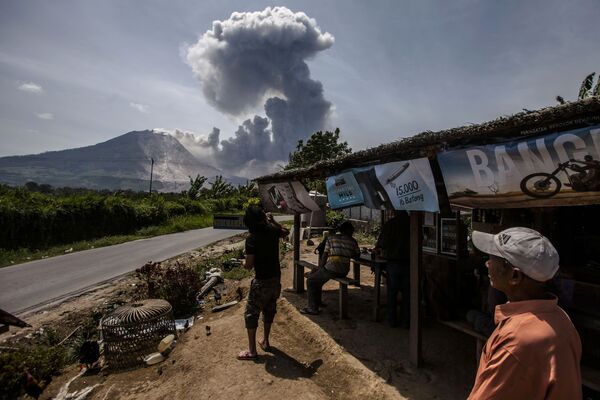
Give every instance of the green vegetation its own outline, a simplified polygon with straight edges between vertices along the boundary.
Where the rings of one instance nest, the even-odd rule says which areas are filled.
[[[174,217],[169,219],[162,225],[156,225],[143,228],[129,235],[113,235],[91,240],[86,240],[60,245],[51,246],[44,249],[30,249],[26,248],[10,249],[0,249],[0,267],[61,255],[73,251],[73,252],[114,245],[126,242],[160,235],[173,233],[212,226],[212,215],[186,215]]]
[[[334,132],[326,131],[325,132],[319,131],[315,133],[307,140],[305,145],[304,140],[299,141],[295,150],[289,154],[289,163],[284,168],[286,170],[311,166],[320,161],[328,160],[348,154],[353,151],[346,142],[339,143],[340,137],[340,131],[337,127]],[[306,180],[304,183],[309,190],[316,190],[322,193],[326,193],[324,180]]]
[[[213,213],[240,212],[244,207],[257,201],[257,187],[249,183],[235,187],[219,177],[208,183],[205,177],[198,176],[194,179],[190,178],[190,190],[179,193],[154,193],[150,195],[144,192],[120,191],[115,192],[65,188],[55,189],[48,185],[41,185],[31,182],[19,189],[0,184],[0,266],[4,266],[57,255],[67,252],[111,245],[142,238],[211,226]]]
[[[2,389],[0,392],[0,399],[14,399],[24,393],[24,389],[27,383],[27,372],[43,386],[52,376],[56,374],[66,365],[68,360],[66,352],[63,347],[54,347],[43,345],[34,347],[30,349],[22,348],[17,350],[4,352],[0,353],[0,386]],[[35,390],[35,385],[30,383],[31,390]]]
[[[188,317],[197,310],[196,294],[200,290],[202,281],[200,275],[196,270],[186,265],[177,262],[173,265],[165,266],[158,262],[148,262],[142,267],[136,270],[136,274],[145,284],[147,297],[165,299],[171,304],[175,318],[183,318]]]
[[[11,349],[3,350],[0,355],[0,400],[19,398],[24,392],[33,395],[42,388],[66,366],[79,360],[85,340],[98,340],[98,323],[110,306],[112,310],[112,304],[108,304],[95,310],[78,323],[77,329],[65,326],[60,326],[61,333],[50,327],[45,327],[35,332],[30,342]]]

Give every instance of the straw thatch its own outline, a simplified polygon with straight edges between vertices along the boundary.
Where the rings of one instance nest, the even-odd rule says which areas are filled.
[[[342,170],[349,168],[424,157],[431,157],[438,151],[445,148],[487,144],[497,142],[549,132],[573,128],[600,122],[600,97],[591,97],[584,100],[579,101],[533,111],[526,111],[510,116],[503,116],[485,123],[460,127],[436,132],[428,131],[416,135],[333,159],[319,162],[310,167],[294,169],[263,176],[255,179],[259,183],[293,179],[316,178],[324,178]]]

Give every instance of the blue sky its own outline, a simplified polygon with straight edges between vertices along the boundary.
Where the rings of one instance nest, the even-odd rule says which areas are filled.
[[[575,101],[581,80],[589,73],[599,71],[600,2],[596,1],[382,1],[286,1],[275,4],[262,1],[63,1],[0,1],[0,156],[37,153],[98,143],[132,130],[157,128],[180,129],[206,136],[217,126],[222,140],[232,136],[242,122],[255,114],[265,116],[262,103],[240,115],[228,115],[214,108],[204,96],[200,83],[185,60],[185,50],[212,26],[214,20],[227,20],[232,12],[259,11],[278,4],[315,19],[322,32],[329,32],[335,39],[334,44],[308,60],[311,78],[322,83],[324,96],[334,107],[323,128],[341,128],[343,138],[356,150],[385,143],[426,130],[436,130],[485,121],[504,115],[555,104],[556,94]]]

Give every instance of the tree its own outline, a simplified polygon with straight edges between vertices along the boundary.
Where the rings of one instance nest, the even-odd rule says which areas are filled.
[[[347,142],[338,143],[340,135],[340,131],[337,127],[334,132],[326,131],[325,132],[319,131],[315,133],[309,138],[305,145],[303,140],[299,140],[296,150],[289,154],[289,164],[283,168],[286,170],[297,168],[310,166],[320,161],[334,158],[351,153],[352,149],[348,147]]]
[[[196,178],[191,178],[193,177],[189,176],[190,182],[190,188],[187,192],[187,196],[192,199],[196,199],[200,196],[200,192],[204,184],[207,180],[207,178],[203,176],[197,175]]]
[[[257,184],[248,180],[247,180],[245,185],[239,184],[238,184],[236,189],[234,190],[236,191],[238,196],[247,197],[258,197],[258,188]]]
[[[587,76],[582,83],[580,89],[578,99],[581,100],[586,98],[590,96],[590,93],[593,86],[593,81],[595,73],[596,72],[593,72]],[[598,89],[598,85],[597,88],[595,89]]]
[[[216,175],[214,182],[209,183],[211,187],[209,189],[205,189],[203,192],[207,198],[219,198],[226,197],[232,195],[235,189],[231,184],[224,179],[222,175]]]
[[[326,131],[325,132],[319,131],[315,133],[309,138],[305,144],[303,140],[299,141],[295,151],[289,154],[289,164],[283,168],[286,170],[297,168],[308,167],[320,161],[327,160],[342,156],[351,153],[352,149],[348,145],[346,141],[339,143],[340,135],[340,131],[337,127],[334,132]],[[308,180],[304,182],[309,190],[316,190],[325,194],[325,183],[321,180],[316,181]]]

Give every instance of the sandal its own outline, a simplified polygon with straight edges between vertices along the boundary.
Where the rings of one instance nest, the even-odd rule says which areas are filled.
[[[238,360],[256,360],[257,358],[257,354],[253,354],[248,351],[249,350],[245,350],[241,352],[240,352],[237,357]]]
[[[319,313],[319,311],[318,310],[314,310],[307,307],[300,309],[300,313],[307,315],[318,315]]]

